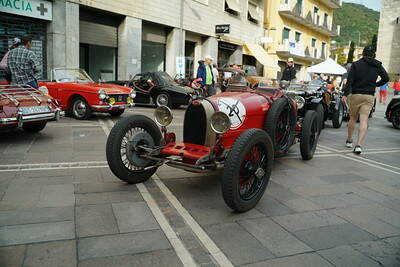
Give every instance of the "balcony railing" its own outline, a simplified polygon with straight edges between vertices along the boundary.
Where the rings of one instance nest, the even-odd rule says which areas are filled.
[[[342,6],[342,0],[319,0],[326,5],[331,8],[341,8]]]
[[[331,37],[336,36],[340,33],[339,27],[330,23],[329,19],[325,19],[320,16],[313,15],[310,10],[307,14],[305,8],[300,5],[296,2],[289,1],[289,3],[282,3],[279,10],[279,14],[284,17],[291,20],[303,25],[323,34]],[[331,1],[337,1],[333,0]]]
[[[300,43],[295,42],[291,42],[287,39],[284,39],[278,46],[277,50],[277,54],[283,56],[292,57],[296,59],[306,60],[314,62],[321,62],[326,59],[326,55],[325,51],[320,51],[319,49],[312,47],[308,47],[304,48],[304,46]]]

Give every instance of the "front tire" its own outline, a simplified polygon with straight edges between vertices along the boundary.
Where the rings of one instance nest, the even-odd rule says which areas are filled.
[[[224,172],[222,178],[222,192],[224,200],[229,207],[238,212],[245,212],[255,207],[260,199],[263,195],[267,186],[271,173],[274,156],[273,144],[268,134],[264,131],[257,129],[248,129],[239,136],[232,147],[225,162]]]
[[[41,122],[39,123],[30,124],[24,125],[22,126],[23,130],[30,133],[35,133],[39,132],[44,129],[47,123],[48,122]]]
[[[391,116],[391,118],[392,124],[395,129],[400,129],[400,108],[398,108],[394,110]]]
[[[344,107],[342,102],[340,102],[339,105],[338,110],[335,111],[332,115],[332,120],[333,128],[340,128],[342,124],[343,121]]]
[[[92,113],[92,112],[87,102],[83,97],[79,96],[78,96],[74,98],[72,102],[72,106],[71,111],[74,118],[80,120],[86,120],[90,118]]]
[[[119,109],[117,110],[113,110],[109,111],[109,114],[113,117],[115,117],[119,116],[123,114],[125,110],[123,109]]]
[[[306,112],[303,123],[301,131],[300,145],[301,155],[303,160],[309,160],[313,158],[316,148],[319,137],[319,133],[320,133],[318,117],[315,111],[310,110]]]
[[[140,157],[140,152],[135,146],[139,144],[149,147],[153,147],[158,146],[162,137],[160,130],[153,120],[143,115],[132,115],[118,121],[112,129],[107,140],[106,150],[107,162],[112,172],[121,180],[130,184],[134,184],[146,181],[148,179],[154,174],[158,167],[147,169],[144,168],[154,166],[155,162],[145,159]]]
[[[316,113],[317,112],[318,119],[320,123],[320,130],[321,130],[325,128],[325,111],[322,103],[321,103],[320,104],[319,103],[315,109]]]

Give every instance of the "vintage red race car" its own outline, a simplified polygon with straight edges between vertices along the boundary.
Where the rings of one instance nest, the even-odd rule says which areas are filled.
[[[261,92],[248,88],[243,90],[232,90],[207,98],[200,98],[192,101],[185,111],[183,131],[183,142],[177,142],[174,133],[168,131],[166,127],[172,122],[173,116],[170,109],[165,106],[158,107],[155,111],[155,121],[143,115],[133,115],[120,120],[115,124],[108,137],[106,149],[108,163],[111,170],[118,178],[128,183],[139,183],[145,181],[154,174],[158,167],[163,164],[193,172],[208,172],[218,170],[223,170],[222,181],[222,193],[226,204],[234,210],[240,212],[244,212],[254,207],[262,196],[267,186],[271,173],[274,157],[286,154],[291,146],[299,139],[302,158],[306,160],[313,158],[319,136],[319,125],[316,111],[308,111],[303,118],[297,117],[298,105],[295,98],[291,98],[285,95],[284,91],[274,88],[264,88]]]
[[[62,113],[60,107],[55,99],[49,96],[47,91],[42,91],[26,85],[22,86],[16,85],[8,85],[2,84],[0,87],[0,129],[21,127],[21,128],[28,132],[38,132],[45,128],[47,122],[50,121],[59,120]]]
[[[95,83],[85,71],[81,69],[57,68],[52,71],[52,77],[51,81],[43,81],[38,83],[40,87],[46,87],[53,98],[57,99],[63,109],[77,119],[90,119],[92,112],[107,112],[113,116],[118,116],[122,114],[126,108],[130,108],[134,106],[133,101],[136,95],[135,91],[127,87],[111,84]]]

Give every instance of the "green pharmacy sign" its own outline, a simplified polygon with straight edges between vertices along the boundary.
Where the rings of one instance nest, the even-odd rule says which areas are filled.
[[[0,0],[0,11],[2,12],[31,17],[47,20],[52,20],[52,2],[41,0]]]

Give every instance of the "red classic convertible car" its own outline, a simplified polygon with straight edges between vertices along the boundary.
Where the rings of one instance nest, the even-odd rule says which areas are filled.
[[[302,158],[306,160],[313,158],[319,136],[319,125],[316,112],[311,110],[306,112],[304,118],[297,118],[297,110],[303,103],[285,95],[284,91],[276,88],[265,88],[261,91],[256,91],[249,88],[237,89],[207,98],[199,98],[191,102],[187,108],[184,119],[183,136],[183,142],[177,142],[174,132],[168,132],[166,127],[172,122],[173,116],[170,109],[165,106],[158,107],[155,111],[155,122],[146,116],[140,115],[133,115],[120,120],[115,124],[108,137],[106,149],[108,163],[111,170],[118,178],[128,183],[139,183],[145,181],[154,174],[158,167],[163,164],[193,172],[208,172],[223,169],[222,184],[222,191],[223,197],[228,206],[239,212],[244,212],[254,207],[263,195],[269,180],[275,155],[281,155],[286,154],[292,145],[299,139]]]
[[[49,96],[45,90],[43,91],[28,86],[10,85],[1,84],[0,87],[0,129],[21,127],[23,129],[28,132],[38,132],[45,128],[47,121],[59,120],[62,113],[57,101]]]
[[[91,117],[92,112],[107,112],[113,116],[118,116],[122,114],[126,108],[133,107],[133,100],[136,95],[135,91],[127,87],[115,85],[99,83],[95,83],[83,69],[55,68],[52,73],[52,82],[46,81],[39,82],[39,86],[47,88],[51,96],[57,99],[63,109],[77,119],[87,119]]]

